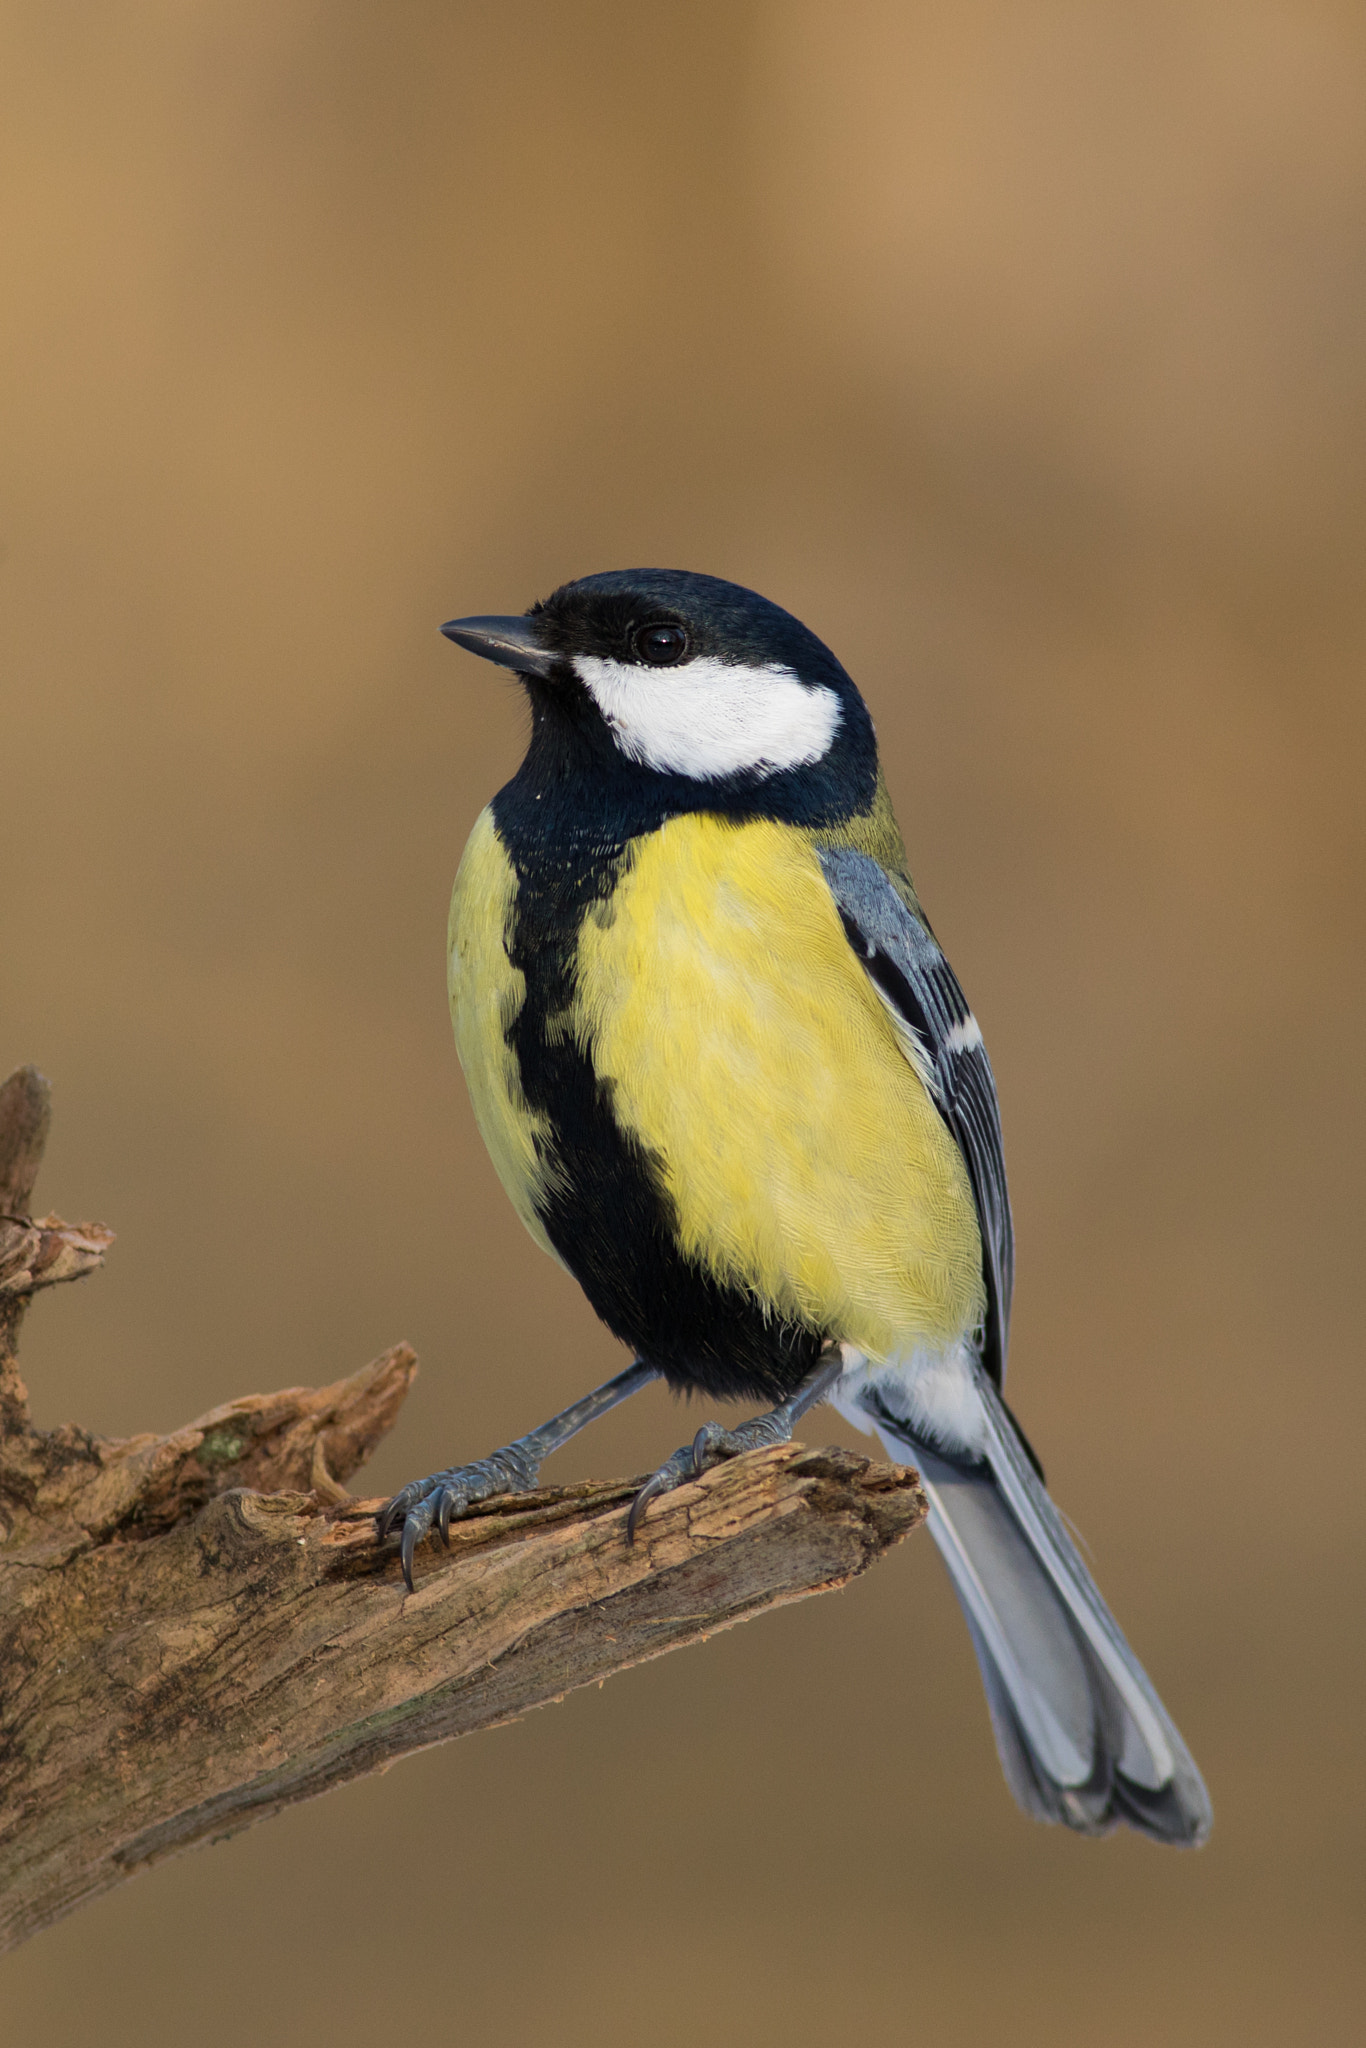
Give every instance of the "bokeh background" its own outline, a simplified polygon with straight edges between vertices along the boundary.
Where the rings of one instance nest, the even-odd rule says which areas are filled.
[[[5,0],[0,9],[0,634],[0,1071],[33,1058],[56,1082],[56,1127],[39,1199],[120,1232],[106,1274],[35,1309],[23,1354],[38,1417],[119,1433],[170,1426],[247,1389],[336,1377],[407,1336],[424,1369],[369,1491],[498,1444],[619,1365],[572,1286],[523,1238],[477,1142],[443,1010],[445,898],[469,824],[519,758],[517,689],[436,636],[451,613],[518,609],[574,574],[643,562],[702,568],[754,585],[802,615],[841,654],[871,701],[921,891],[986,1027],[1002,1089],[1021,1252],[1011,1392],[1113,1601],[1209,1775],[1217,1832],[1196,1857],[1046,1832],[1017,1816],[1000,1781],[968,1641],[929,1542],[919,1538],[849,1593],[788,1610],[141,1877],[0,1964],[0,2041],[105,2044],[476,2037],[578,2044],[890,2040],[1090,2047],[1357,2040],[1362,1992],[1361,1498],[1363,545],[1366,507],[1366,10],[1339,0],[651,0],[385,0]],[[564,1476],[650,1468],[694,1425],[652,1390],[561,1457]]]

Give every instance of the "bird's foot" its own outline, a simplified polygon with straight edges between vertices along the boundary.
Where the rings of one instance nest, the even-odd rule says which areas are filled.
[[[416,1545],[435,1527],[443,1543],[449,1547],[449,1522],[471,1506],[501,1494],[531,1491],[538,1485],[539,1463],[520,1443],[512,1443],[479,1461],[442,1471],[406,1486],[387,1503],[376,1518],[377,1539],[382,1543],[401,1527],[400,1555],[404,1580],[410,1593],[413,1589],[412,1563]]]
[[[680,1448],[637,1492],[628,1515],[626,1531],[628,1542],[633,1542],[637,1529],[651,1501],[701,1476],[709,1467],[749,1451],[790,1440],[794,1423],[784,1407],[750,1419],[731,1431],[712,1421],[702,1424],[691,1443]]]

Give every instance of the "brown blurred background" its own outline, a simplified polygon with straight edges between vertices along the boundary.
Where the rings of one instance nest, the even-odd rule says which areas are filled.
[[[1024,1822],[1001,1784],[968,1640],[927,1539],[847,1593],[782,1613],[142,1877],[0,1965],[0,2040],[127,2047],[368,2037],[596,2043],[1012,2042],[1050,2048],[1357,2040],[1362,1992],[1361,1525],[1363,514],[1366,510],[1366,10],[1331,0],[859,0],[627,5],[6,0],[0,11],[3,756],[0,1071],[33,1058],[55,1079],[57,1122],[40,1199],[119,1229],[107,1274],[36,1309],[23,1354],[38,1416],[117,1433],[171,1425],[247,1389],[339,1376],[402,1335],[425,1365],[371,1491],[500,1443],[620,1364],[573,1288],[523,1237],[480,1149],[449,1038],[442,957],[446,894],[468,827],[519,757],[517,690],[437,638],[450,613],[517,609],[577,573],[650,562],[720,572],[789,605],[837,649],[870,698],[921,890],[986,1026],[1001,1085],[1021,1250],[1012,1394],[1107,1591],[1208,1773],[1218,1818],[1209,1850],[1180,1858],[1128,1836],[1093,1845]],[[652,1391],[561,1457],[562,1475],[649,1468],[694,1425]]]

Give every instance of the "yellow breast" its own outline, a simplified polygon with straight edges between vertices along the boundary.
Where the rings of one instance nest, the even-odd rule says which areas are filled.
[[[453,887],[448,936],[448,991],[456,1044],[480,1131],[498,1175],[524,1224],[541,1247],[559,1260],[535,1211],[547,1188],[553,1156],[548,1119],[532,1111],[524,1098],[517,1063],[506,1036],[525,998],[525,977],[512,964],[507,950],[516,891],[516,873],[495,831],[491,809],[485,809],[472,831]]]
[[[763,821],[734,826],[714,817],[688,815],[639,840],[613,896],[590,913],[580,936],[577,1002],[571,1026],[611,1085],[614,1114],[657,1159],[676,1210],[682,1248],[727,1281],[752,1289],[778,1312],[823,1327],[880,1360],[923,1341],[944,1342],[972,1327],[985,1308],[974,1200],[962,1157],[897,1041],[886,1011],[849,945],[811,844],[803,834]]]

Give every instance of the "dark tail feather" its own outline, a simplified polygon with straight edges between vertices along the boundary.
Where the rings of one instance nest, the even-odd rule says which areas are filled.
[[[980,1384],[988,1421],[987,1460],[968,1467],[949,1462],[879,1405],[876,1428],[889,1452],[917,1465],[931,1503],[930,1528],[954,1581],[978,1657],[1003,1770],[1016,1800],[1030,1814],[1096,1835],[1123,1821],[1162,1842],[1193,1846],[1207,1838],[1213,1816],[1204,1783],[1179,1734],[1108,1610],[1039,1478],[996,1391],[983,1376]]]

